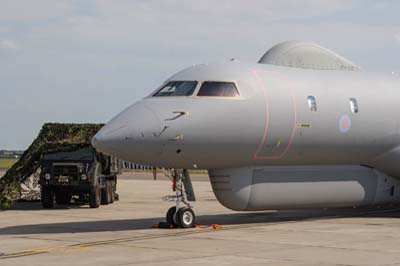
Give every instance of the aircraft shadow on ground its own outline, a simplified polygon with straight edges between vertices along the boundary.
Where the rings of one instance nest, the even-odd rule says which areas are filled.
[[[363,208],[351,209],[347,208],[323,210],[317,209],[279,211],[261,212],[245,212],[228,214],[202,215],[196,217],[197,222],[203,225],[218,224],[226,226],[233,225],[249,224],[254,226],[272,224],[278,222],[293,222],[313,219],[317,220],[322,219],[367,217],[392,218],[400,218],[400,206],[391,206],[382,208]],[[146,218],[115,220],[102,220],[58,223],[36,224],[12,226],[0,228],[0,235],[55,234],[70,233],[127,231],[147,229],[161,221],[165,221],[165,217],[159,217],[155,218]],[[64,208],[79,208],[76,206],[69,206]],[[63,211],[60,207],[54,211]],[[377,223],[371,222],[371,224],[378,225]],[[18,209],[17,205],[14,209]]]

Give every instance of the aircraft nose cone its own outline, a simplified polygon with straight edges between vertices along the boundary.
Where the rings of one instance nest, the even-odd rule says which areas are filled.
[[[114,142],[118,140],[114,137],[116,136],[109,135],[105,135],[105,133],[103,129],[102,129],[92,138],[91,142],[93,147],[97,150],[103,153],[111,155],[114,155],[114,150],[113,146],[116,144]]]
[[[160,122],[156,114],[146,105],[140,102],[128,108],[110,121],[92,138],[92,146],[101,152],[123,159],[127,157],[133,150],[143,150],[141,146],[145,143],[151,142],[156,134],[160,132]]]
[[[101,130],[92,138],[91,143],[94,148],[100,151],[102,151],[104,148],[106,143],[104,136],[101,132]]]

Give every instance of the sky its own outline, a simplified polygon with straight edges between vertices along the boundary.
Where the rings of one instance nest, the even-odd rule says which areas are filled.
[[[271,46],[286,40],[311,41],[331,49],[361,66],[364,71],[400,72],[400,1],[392,0],[246,0],[180,0],[34,0],[0,0],[0,149],[26,149],[36,136],[44,122],[62,122],[91,123],[106,122],[127,106],[147,95],[174,73],[193,64],[224,61],[234,58],[244,62],[256,62]]]

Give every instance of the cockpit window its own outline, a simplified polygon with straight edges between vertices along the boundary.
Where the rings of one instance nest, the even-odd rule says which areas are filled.
[[[197,85],[197,81],[170,81],[154,94],[153,97],[168,96],[188,96],[192,95]]]
[[[206,96],[227,97],[234,97],[239,96],[238,90],[237,89],[235,83],[231,82],[204,82],[201,87],[197,95],[200,96]]]

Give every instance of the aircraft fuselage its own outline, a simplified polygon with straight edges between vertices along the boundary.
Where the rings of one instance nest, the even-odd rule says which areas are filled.
[[[169,79],[175,81],[197,81],[196,91],[190,96],[154,97],[150,95],[128,108],[111,121],[96,137],[98,146],[106,152],[115,151],[121,159],[137,163],[170,168],[190,168],[215,169],[262,165],[360,164],[375,167],[383,166],[381,170],[400,177],[400,166],[385,164],[385,160],[397,160],[400,154],[394,151],[400,143],[399,95],[400,81],[391,75],[383,76],[357,72],[305,70],[257,64],[250,65],[233,62],[225,64],[211,65],[197,65],[180,72]],[[196,94],[203,81],[231,81],[235,83],[240,94],[236,97],[201,97]]]

